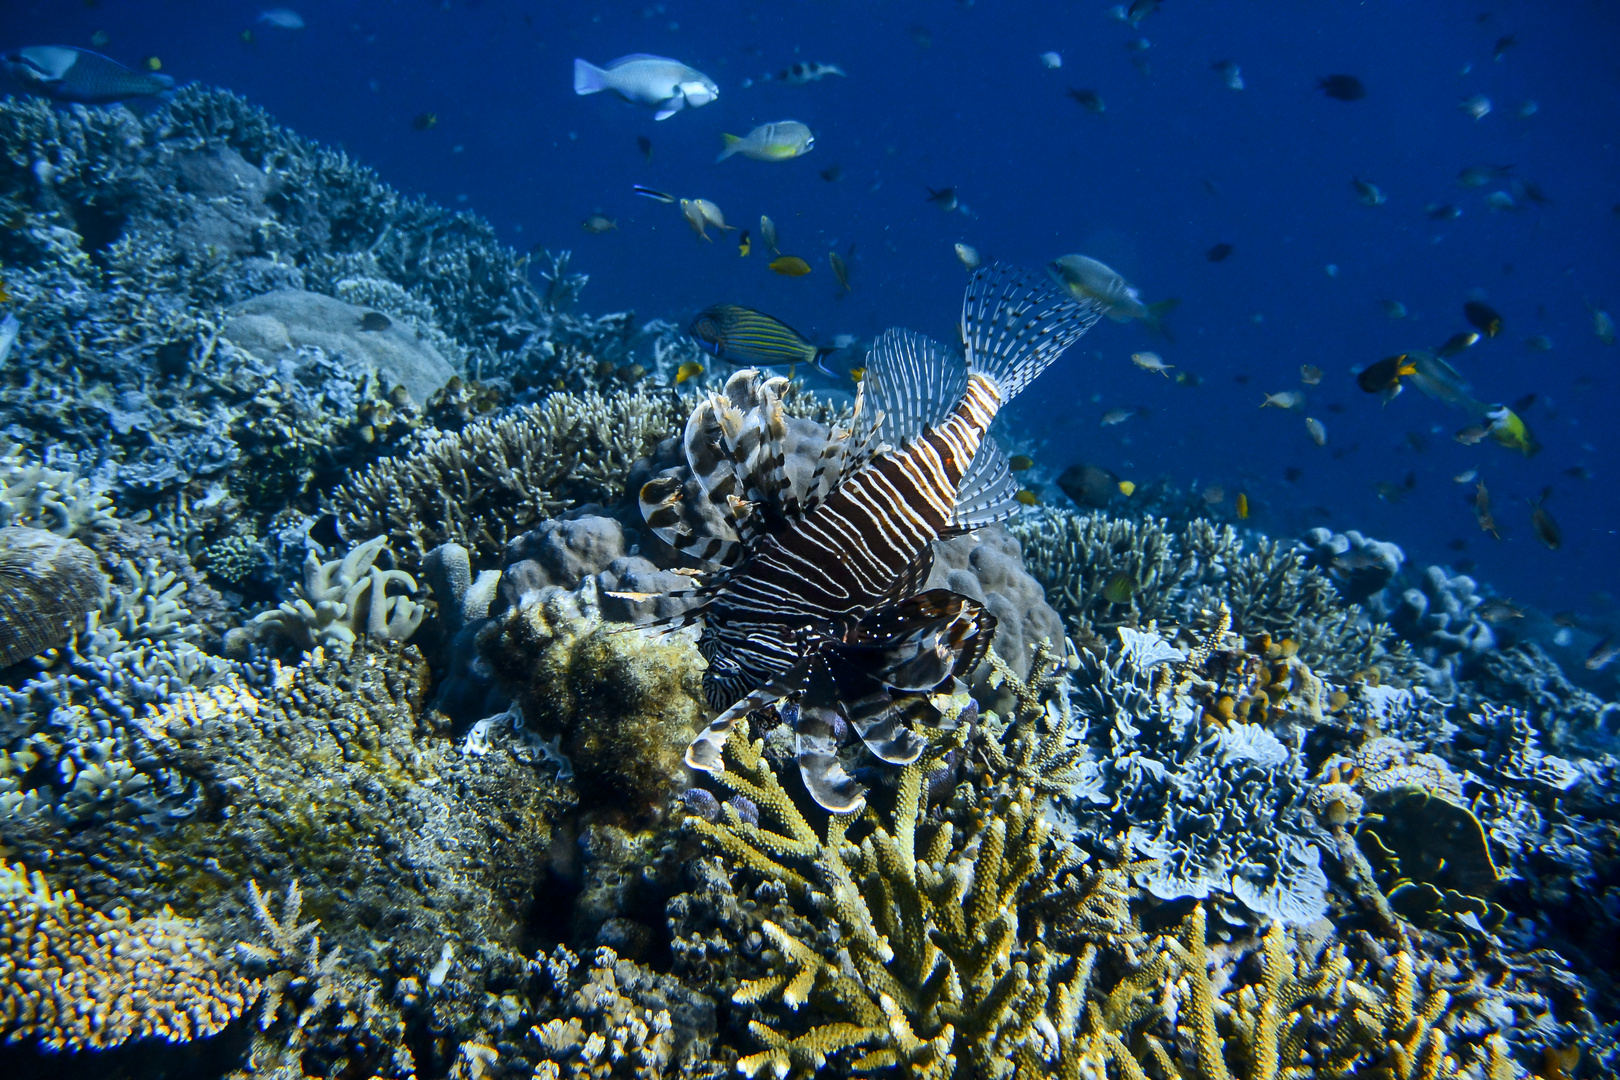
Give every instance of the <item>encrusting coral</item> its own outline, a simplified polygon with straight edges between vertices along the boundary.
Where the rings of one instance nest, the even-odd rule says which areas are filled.
[[[515,693],[524,721],[540,734],[558,739],[561,753],[570,761],[581,784],[601,797],[643,808],[658,803],[683,777],[682,753],[707,711],[700,682],[704,664],[688,634],[679,634],[662,641],[646,630],[603,621],[595,578],[587,577],[574,592],[552,586],[509,609],[484,651],[496,673]]]

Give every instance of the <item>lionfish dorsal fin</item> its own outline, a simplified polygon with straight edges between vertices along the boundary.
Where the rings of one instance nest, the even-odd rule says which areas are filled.
[[[962,360],[942,345],[922,335],[903,329],[890,329],[879,336],[869,352],[859,394],[871,411],[870,428],[881,439],[898,448],[946,418],[960,400],[967,386],[967,370]]]

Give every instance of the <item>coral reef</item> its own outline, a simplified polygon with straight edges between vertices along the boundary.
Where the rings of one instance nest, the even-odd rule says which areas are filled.
[[[1001,1078],[1576,1078],[1619,1069],[1620,708],[1572,681],[1485,585],[1350,529],[1276,540],[1196,492],[1151,483],[1126,496],[1105,468],[1077,465],[1056,482],[1087,510],[1036,508],[939,544],[914,592],[949,589],[993,640],[923,647],[961,678],[882,702],[918,725],[910,764],[878,763],[842,717],[816,726],[814,686],[735,719],[712,774],[686,768],[681,754],[712,721],[694,630],[676,627],[714,577],[686,569],[741,521],[823,493],[837,471],[875,448],[844,395],[720,372],[675,383],[696,348],[677,323],[574,311],[584,281],[564,253],[520,256],[479,219],[402,197],[348,157],[287,132],[230,93],[188,86],[145,113],[0,100],[0,254],[20,329],[0,386],[0,1036],[16,1044],[0,1060],[142,1076],[450,1078],[468,1080],[847,1075]],[[785,501],[738,499],[686,431],[695,399],[779,434],[780,457],[748,475]],[[835,766],[864,796],[855,812],[828,812],[818,788]],[[637,502],[648,485],[686,507],[643,530]]]
[[[1137,879],[1149,893],[1162,899],[1232,897],[1257,916],[1291,925],[1306,924],[1326,914],[1328,881],[1320,862],[1327,837],[1306,804],[1309,782],[1301,748],[1304,725],[1320,721],[1328,695],[1321,681],[1300,666],[1276,682],[1264,656],[1257,672],[1227,636],[1224,623],[1203,637],[1189,657],[1154,632],[1119,629],[1121,644],[1106,661],[1083,652],[1078,658],[1078,709],[1085,722],[1082,738],[1096,725],[1100,759],[1064,802],[1074,819],[1065,826],[1072,836],[1097,841],[1126,831],[1134,851],[1155,860]],[[1250,683],[1246,694],[1224,684],[1223,669]]]
[[[32,1040],[50,1050],[103,1049],[146,1037],[181,1043],[215,1034],[246,1011],[259,994],[259,983],[245,979],[215,953],[209,938],[194,921],[177,917],[170,909],[136,920],[125,907],[108,914],[84,907],[71,890],[58,891],[38,872],[29,873],[23,866],[0,862],[0,1031],[9,1041]]]
[[[1341,600],[1331,581],[1289,543],[1240,534],[1235,527],[1195,518],[1176,528],[1165,518],[1115,518],[1100,514],[1043,508],[1024,513],[1006,526],[1021,543],[1028,571],[1041,583],[1077,642],[1092,643],[1120,625],[1140,629],[1152,621],[1184,627],[1208,620],[1222,603],[1231,611],[1234,626],[1244,633],[1268,632],[1302,641],[1311,662],[1324,671],[1344,675],[1374,667],[1396,682],[1411,672],[1411,663],[1390,639],[1390,632]]]
[[[455,432],[431,430],[418,435],[400,456],[379,460],[332,491],[330,502],[348,536],[388,535],[408,570],[430,549],[451,541],[468,548],[476,564],[489,565],[498,559],[507,541],[545,519],[578,504],[616,502],[625,495],[624,481],[633,464],[677,424],[678,406],[671,396],[621,392],[609,396],[552,394],[539,403],[498,418],[476,421]]]

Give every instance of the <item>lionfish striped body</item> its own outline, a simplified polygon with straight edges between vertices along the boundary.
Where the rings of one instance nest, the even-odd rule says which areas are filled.
[[[781,411],[782,380],[760,380],[757,371],[740,372],[691,415],[685,438],[690,477],[675,469],[642,488],[642,510],[654,531],[682,549],[725,569],[689,616],[705,622],[700,649],[710,665],[704,689],[720,716],[694,740],[686,759],[696,769],[717,770],[725,734],[746,711],[795,693],[800,765],[811,793],[830,810],[858,806],[862,789],[844,774],[828,744],[835,714],[848,722],[878,759],[902,763],[916,759],[925,744],[905,725],[914,695],[971,672],[987,651],[995,620],[970,598],[942,591],[913,595],[930,573],[932,542],[1010,516],[1017,487],[988,429],[1000,408],[1097,320],[1098,312],[1026,272],[998,266],[977,272],[965,298],[961,328],[967,363],[922,336],[890,330],[874,345],[851,424],[834,432],[810,467],[790,451],[804,443],[803,431]]]

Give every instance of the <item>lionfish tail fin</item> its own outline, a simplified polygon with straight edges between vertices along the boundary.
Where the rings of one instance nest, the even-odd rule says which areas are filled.
[[[968,373],[981,375],[995,382],[1003,403],[1016,396],[1098,320],[1101,311],[1091,301],[1078,299],[1054,286],[1046,277],[1023,268],[997,263],[974,272],[964,299],[960,329],[966,351]]]

